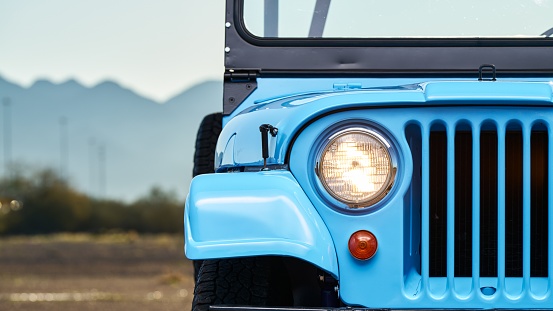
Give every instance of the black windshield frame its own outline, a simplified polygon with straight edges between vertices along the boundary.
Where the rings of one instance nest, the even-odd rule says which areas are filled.
[[[548,75],[553,74],[553,38],[530,39],[526,38],[494,38],[472,39],[463,38],[425,39],[337,39],[315,38],[306,39],[264,38],[257,37],[248,32],[242,18],[243,0],[227,0],[226,25],[225,66],[227,70],[256,70],[262,75],[314,75],[373,74],[377,75],[388,74],[396,75],[433,74],[445,75],[470,73],[476,75],[481,64],[495,64],[499,76],[503,75],[531,74]]]
[[[523,5],[517,0],[515,9],[512,2],[501,6],[494,2],[493,7],[478,0],[452,3],[448,1],[442,6],[438,0],[433,4],[407,0],[403,3],[394,2],[391,6],[387,0],[373,3],[357,0],[360,7],[356,8],[346,1],[336,0],[315,0],[298,2],[291,0],[241,0],[239,11],[245,25],[250,21],[252,28],[245,31],[251,37],[258,39],[272,39],[267,42],[281,41],[277,44],[299,44],[288,39],[303,39],[312,43],[324,38],[323,42],[343,38],[345,43],[358,39],[365,44],[388,45],[413,43],[417,45],[438,41],[450,45],[462,44],[475,38],[484,38],[480,42],[486,44],[504,43],[530,45],[543,45],[539,41],[547,41],[553,30],[550,20],[553,13],[553,3],[532,3],[535,5]],[[305,19],[311,18],[310,28],[306,29]],[[409,8],[400,9],[404,4],[411,4]],[[325,26],[329,21],[330,26],[327,34]],[[264,22],[254,21],[260,17]],[[506,0],[492,0],[502,3]],[[463,6],[464,12],[458,12]],[[348,18],[340,20],[340,16]],[[523,19],[529,19],[526,24]],[[379,24],[370,24],[371,21]],[[477,1],[479,6],[474,6]],[[267,32],[268,27],[272,30]]]

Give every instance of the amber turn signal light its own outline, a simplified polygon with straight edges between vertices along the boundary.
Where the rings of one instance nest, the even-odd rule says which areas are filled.
[[[360,230],[352,234],[349,240],[348,245],[349,250],[352,256],[357,259],[362,260],[367,260],[373,257],[376,252],[378,247],[378,243],[376,238],[374,234],[368,231],[364,230]]]

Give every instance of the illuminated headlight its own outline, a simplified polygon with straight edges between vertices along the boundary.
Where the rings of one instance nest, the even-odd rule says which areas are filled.
[[[384,137],[375,131],[363,128],[351,128],[339,132],[329,137],[318,160],[318,175],[325,189],[336,199],[352,207],[366,207],[376,204],[386,196],[394,182],[395,170],[389,149],[391,145]]]

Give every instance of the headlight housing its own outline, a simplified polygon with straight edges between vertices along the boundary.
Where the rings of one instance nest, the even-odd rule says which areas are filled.
[[[324,145],[317,161],[317,174],[322,184],[331,196],[350,207],[356,208],[369,207],[381,201],[391,189],[394,183],[396,170],[391,153],[391,144],[379,131],[369,128],[354,127],[342,130],[329,137]]]

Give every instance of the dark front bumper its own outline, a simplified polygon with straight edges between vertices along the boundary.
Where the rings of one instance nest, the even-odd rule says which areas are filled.
[[[531,310],[534,311],[552,311],[553,309],[507,309],[493,308],[471,309],[420,309],[416,308],[406,309],[371,308],[347,307],[336,308],[330,307],[275,307],[253,306],[218,305],[210,306],[210,311],[393,311],[397,310],[408,311],[419,311],[423,310],[442,311],[459,311],[486,310],[509,311]]]

